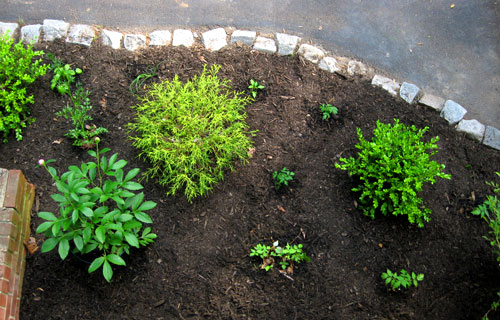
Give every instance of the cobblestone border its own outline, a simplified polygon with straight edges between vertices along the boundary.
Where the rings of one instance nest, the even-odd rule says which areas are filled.
[[[439,112],[441,117],[448,121],[449,125],[454,125],[458,132],[465,133],[468,137],[494,149],[500,150],[500,130],[491,126],[486,126],[476,120],[465,120],[466,109],[455,101],[449,100],[423,92],[415,85],[407,82],[399,83],[395,80],[375,73],[375,69],[361,62],[345,57],[333,56],[321,48],[304,42],[300,37],[282,33],[270,34],[259,34],[255,31],[245,30],[234,30],[234,28],[217,28],[201,33],[201,40],[197,33],[187,29],[164,30],[156,30],[148,34],[130,33],[124,33],[104,28],[99,29],[94,26],[77,24],[70,24],[60,20],[45,19],[41,24],[21,26],[18,36],[24,41],[51,41],[58,38],[66,39],[66,42],[89,46],[95,41],[99,41],[103,44],[116,49],[121,48],[133,51],[146,47],[169,46],[181,46],[190,47],[202,44],[207,51],[217,51],[229,45],[247,46],[264,53],[283,55],[299,54],[312,63],[317,64],[318,68],[347,77],[352,77],[356,76],[371,80],[372,85],[380,87],[394,96],[398,96],[410,105],[417,103],[431,108]],[[14,36],[18,33],[19,25],[15,23],[0,23],[0,34],[8,32]]]

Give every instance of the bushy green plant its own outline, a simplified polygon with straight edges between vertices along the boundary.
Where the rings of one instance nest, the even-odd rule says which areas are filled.
[[[262,260],[261,268],[268,271],[274,267],[275,260],[274,258],[280,259],[279,264],[283,270],[290,268],[293,270],[294,263],[298,264],[302,262],[310,262],[311,260],[303,250],[303,244],[293,245],[287,243],[284,248],[279,246],[279,242],[275,241],[272,246],[262,244],[258,244],[253,248],[251,250],[250,255],[251,257],[255,256],[261,258]]]
[[[74,129],[71,129],[64,135],[74,140],[73,145],[88,149],[94,147],[94,138],[103,133],[109,132],[108,130],[102,127],[91,126],[86,124],[87,121],[92,121],[93,118],[87,114],[92,108],[89,97],[90,93],[88,90],[84,90],[79,83],[74,93],[69,90],[69,95],[71,103],[67,104],[62,110],[55,114],[70,120],[71,118]]]
[[[323,104],[321,105],[320,106],[320,110],[322,113],[322,119],[325,120],[329,119],[333,113],[334,115],[338,114],[338,108],[335,107],[330,104]]]
[[[29,118],[30,110],[27,103],[34,104],[34,99],[33,95],[27,95],[27,86],[34,82],[37,78],[45,74],[49,66],[43,64],[41,59],[34,60],[35,57],[43,55],[44,51],[33,51],[31,44],[25,46],[20,40],[17,44],[8,34],[4,34],[0,39],[0,134],[4,143],[8,141],[7,137],[10,132],[14,131],[17,141],[22,140],[22,129],[35,120],[33,118]]]
[[[387,286],[390,286],[393,291],[399,291],[402,287],[406,289],[412,286],[418,287],[418,281],[423,281],[425,275],[421,273],[416,275],[413,271],[410,275],[410,273],[403,269],[401,269],[400,274],[393,272],[389,269],[381,275],[381,276]]]
[[[51,89],[54,90],[56,89],[61,95],[70,94],[71,90],[70,85],[75,82],[75,75],[83,73],[80,68],[76,68],[73,70],[69,64],[63,64],[63,62],[52,54],[46,54],[51,61],[50,69],[54,75],[51,81]]]
[[[128,129],[137,135],[131,137],[134,146],[141,150],[140,156],[146,158],[152,166],[145,174],[149,178],[156,178],[161,185],[170,187],[166,194],[172,195],[182,188],[189,201],[198,196],[204,195],[212,189],[213,185],[222,179],[225,169],[233,169],[235,160],[247,161],[252,142],[248,136],[255,133],[250,131],[246,121],[245,106],[251,101],[249,97],[243,97],[243,92],[230,92],[229,80],[220,80],[217,75],[220,67],[213,65],[208,72],[205,67],[202,73],[183,84],[176,75],[172,81],[165,81],[151,86],[139,105],[135,106],[136,111],[135,122],[128,124]]]
[[[276,189],[280,189],[283,185],[288,187],[289,183],[294,179],[295,173],[289,170],[285,167],[278,171],[274,171],[272,175],[272,177],[275,182]]]
[[[425,207],[422,200],[418,195],[425,182],[435,183],[435,176],[450,179],[451,175],[443,173],[444,165],[430,160],[430,157],[436,153],[438,137],[434,137],[428,142],[423,142],[422,138],[428,127],[419,130],[414,126],[408,127],[394,119],[394,125],[382,123],[378,120],[372,141],[365,140],[361,131],[358,127],[357,132],[360,142],[356,147],[361,150],[356,158],[340,158],[341,164],[335,163],[336,167],[347,171],[361,180],[359,185],[351,190],[361,192],[360,205],[365,215],[374,218],[377,210],[384,215],[391,214],[396,215],[407,215],[410,223],[416,223],[419,227],[423,227],[425,221],[430,221],[431,210]],[[435,150],[428,153],[427,150]]]
[[[500,184],[493,182],[485,182],[493,188],[494,195],[487,195],[484,202],[472,211],[472,214],[479,216],[488,223],[489,227],[490,227],[489,236],[483,236],[491,245],[496,256],[496,259],[500,267],[500,201],[498,198],[500,195]],[[483,319],[488,319],[488,316],[491,311],[496,311],[500,305],[500,300],[493,302],[490,308],[483,317]],[[496,293],[500,298],[500,290]],[[496,171],[496,175],[500,176],[500,173]]]
[[[250,84],[248,88],[250,89],[251,94],[254,99],[257,97],[258,90],[261,90],[265,88],[265,86],[260,84],[256,81],[252,79],[250,80]]]
[[[54,160],[40,160],[39,164],[47,170],[54,181],[59,193],[51,195],[52,199],[59,203],[59,214],[48,212],[39,212],[38,216],[47,221],[38,226],[36,233],[44,233],[47,238],[42,245],[42,252],[52,251],[57,245],[60,256],[64,261],[73,245],[72,252],[84,254],[97,250],[103,254],[99,257],[95,258],[88,269],[89,274],[102,267],[103,276],[109,282],[114,274],[111,265],[126,265],[121,255],[125,253],[130,254],[130,247],[146,246],[157,237],[149,227],[143,229],[143,223],[149,224],[153,221],[145,211],[155,208],[156,203],[151,201],[144,201],[144,193],[136,193],[130,192],[142,189],[142,185],[131,180],[140,172],[136,167],[125,174],[122,168],[127,165],[127,161],[118,159],[116,153],[107,159],[104,153],[109,152],[107,148],[99,150],[97,141],[97,151],[87,151],[97,161],[84,163],[79,166],[70,166],[68,171],[59,176],[56,169],[46,165]]]

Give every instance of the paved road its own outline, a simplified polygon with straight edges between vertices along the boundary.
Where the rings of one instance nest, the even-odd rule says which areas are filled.
[[[226,0],[48,0],[42,1],[0,0],[0,22],[15,22],[21,19],[26,23],[40,23],[46,18],[63,19],[69,22],[101,25],[112,27],[144,29],[150,31],[157,27],[198,26],[231,26],[261,31],[284,31],[309,39],[336,54],[354,57],[388,73],[397,79],[415,83],[427,91],[458,102],[468,109],[467,119],[477,119],[484,123],[500,128],[500,2],[492,0],[252,0],[248,1]]]

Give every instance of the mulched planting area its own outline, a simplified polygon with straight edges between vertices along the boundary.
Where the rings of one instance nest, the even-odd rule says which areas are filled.
[[[421,106],[410,105],[361,79],[348,79],[318,69],[298,56],[280,57],[235,47],[211,54],[200,48],[167,48],[149,49],[135,53],[95,45],[88,48],[57,41],[36,46],[83,70],[79,78],[85,88],[91,91],[93,123],[111,131],[102,136],[101,147],[108,147],[130,163],[125,169],[140,168],[143,173],[149,164],[140,159],[127,136],[126,124],[132,120],[137,98],[129,92],[129,84],[149,67],[159,64],[158,75],[149,81],[171,79],[176,73],[184,81],[199,73],[205,64],[221,64],[219,76],[231,80],[233,90],[247,90],[250,78],[266,86],[247,109],[250,130],[259,130],[254,139],[256,150],[249,163],[227,173],[209,196],[196,199],[191,205],[180,192],[176,197],[165,197],[166,190],[153,181],[143,181],[146,200],[156,201],[159,205],[149,212],[154,222],[152,229],[159,237],[153,245],[124,256],[127,267],[116,267],[111,284],[106,283],[101,273],[88,274],[86,258],[72,255],[62,262],[55,250],[44,255],[39,251],[27,257],[20,319],[478,319],[487,311],[500,286],[500,271],[489,243],[481,237],[489,231],[485,222],[469,213],[492,192],[485,182],[495,180],[494,172],[500,170],[500,153],[472,141],[458,133],[433,111]],[[353,177],[333,166],[340,158],[356,155],[356,128],[360,127],[366,137],[371,138],[378,118],[387,124],[395,118],[407,125],[431,128],[425,138],[439,136],[439,152],[432,158],[446,165],[445,172],[453,175],[451,180],[438,179],[436,184],[425,186],[421,195],[432,212],[431,221],[421,228],[409,224],[406,217],[364,217],[355,204],[357,195],[350,190],[356,185]],[[68,101],[50,89],[50,75],[45,75],[29,88],[35,96],[32,115],[37,121],[24,130],[24,139],[19,143],[12,137],[8,143],[0,145],[0,167],[22,170],[30,182],[36,185],[37,193],[32,215],[32,233],[42,221],[36,215],[37,211],[57,211],[56,203],[48,196],[57,191],[47,171],[35,167],[39,158],[56,159],[55,167],[62,173],[69,166],[92,160],[86,152],[73,146],[64,135],[71,127],[68,121],[55,115]],[[299,264],[290,277],[285,277],[276,269],[269,272],[259,269],[259,259],[249,257],[250,249],[258,243],[270,244],[276,240],[303,244],[312,262]],[[404,269],[426,275],[417,288],[393,293],[383,283],[381,275],[388,267],[395,272]],[[289,188],[275,189],[270,173],[285,166],[297,174]],[[324,102],[339,107],[338,117],[328,121],[322,121],[318,106]],[[39,247],[45,237],[35,234]]]

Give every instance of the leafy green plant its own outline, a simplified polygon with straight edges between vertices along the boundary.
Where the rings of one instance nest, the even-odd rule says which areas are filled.
[[[389,269],[381,275],[381,276],[387,286],[390,286],[393,291],[399,291],[402,287],[406,289],[412,286],[417,287],[419,281],[423,281],[425,275],[421,273],[416,275],[413,271],[410,275],[410,273],[403,269],[401,269],[400,274],[393,272]]]
[[[284,167],[279,171],[274,171],[272,175],[272,177],[275,182],[276,189],[280,189],[283,185],[288,186],[290,182],[294,179],[295,173],[291,171],[290,171],[285,167]]]
[[[280,259],[279,264],[282,270],[288,269],[291,274],[293,272],[293,268],[294,264],[298,264],[302,262],[310,262],[311,260],[303,250],[303,244],[293,245],[287,243],[285,247],[283,248],[279,246],[279,241],[274,241],[273,246],[269,246],[262,244],[258,244],[253,248],[251,250],[250,255],[251,257],[255,256],[262,259],[261,269],[268,271],[274,267],[275,258]]]
[[[96,161],[84,163],[79,166],[69,166],[68,171],[59,176],[55,168],[46,165],[54,160],[45,161],[41,159],[38,164],[42,166],[49,172],[59,192],[50,196],[59,204],[59,214],[48,212],[39,212],[38,216],[47,221],[38,226],[36,233],[44,233],[47,238],[42,245],[42,252],[49,252],[57,246],[60,258],[64,260],[73,246],[72,252],[86,254],[97,250],[103,254],[94,259],[88,270],[89,274],[102,267],[103,277],[109,282],[114,274],[111,265],[125,265],[125,261],[121,256],[124,252],[130,255],[130,247],[146,246],[157,237],[149,227],[143,228],[143,223],[148,224],[152,223],[150,216],[145,212],[155,207],[156,203],[152,201],[144,201],[144,193],[136,193],[130,192],[142,189],[142,185],[131,180],[140,172],[136,167],[125,174],[122,168],[127,165],[127,161],[118,159],[116,153],[108,158],[104,155],[109,149],[98,150],[99,139],[96,139],[96,151],[87,151]]]
[[[34,104],[34,99],[33,95],[27,95],[27,87],[39,77],[45,74],[49,66],[43,64],[41,59],[34,60],[35,57],[43,55],[44,51],[33,51],[31,44],[26,46],[20,41],[17,44],[8,34],[4,34],[0,39],[0,134],[4,143],[8,141],[7,137],[10,132],[14,131],[17,141],[22,140],[22,129],[33,122],[35,118],[29,118],[30,110],[27,103]]]
[[[436,143],[439,138],[435,137],[428,142],[422,142],[423,134],[428,131],[428,127],[419,130],[414,126],[408,127],[394,119],[394,125],[377,122],[372,141],[365,140],[359,127],[357,131],[360,142],[356,147],[361,150],[356,158],[341,158],[340,161],[344,164],[334,164],[338,168],[349,171],[349,174],[359,177],[361,184],[351,190],[361,192],[360,205],[365,215],[374,218],[377,210],[384,215],[391,213],[395,215],[407,215],[410,223],[417,223],[418,227],[423,227],[425,221],[430,221],[431,210],[425,207],[422,200],[418,195],[425,182],[435,183],[435,176],[450,180],[450,175],[442,172],[445,166],[429,159],[438,151],[426,152],[438,148]]]
[[[229,81],[219,79],[216,74],[221,67],[213,65],[208,72],[205,67],[202,73],[183,84],[176,75],[172,81],[166,81],[150,86],[146,96],[140,99],[141,103],[134,107],[137,112],[133,123],[128,124],[129,131],[138,134],[131,138],[135,147],[141,150],[140,157],[146,158],[152,166],[145,174],[147,178],[156,178],[161,185],[169,186],[168,195],[174,195],[179,188],[184,188],[184,192],[189,202],[197,196],[204,195],[211,190],[214,184],[223,179],[224,169],[234,170],[234,161],[248,162],[249,150],[253,144],[248,136],[255,133],[248,130],[244,108],[252,99],[248,97],[243,98],[243,92],[230,92]]]
[[[92,121],[93,119],[90,115],[86,114],[93,108],[89,98],[90,93],[88,90],[84,90],[81,85],[78,84],[74,93],[69,92],[71,103],[67,104],[62,110],[55,114],[70,120],[71,118],[74,129],[71,129],[64,135],[74,140],[73,145],[87,149],[94,148],[94,138],[103,133],[109,132],[108,130],[102,127],[91,126],[86,124],[87,121]]]
[[[252,97],[255,98],[256,98],[259,89],[260,91],[266,87],[260,84],[256,81],[252,79],[250,79],[250,84],[248,88],[250,89]]]
[[[326,120],[330,118],[332,114],[337,115],[338,113],[338,108],[335,107],[330,104],[324,104],[320,105],[320,110],[322,113],[323,118],[321,119]]]
[[[52,54],[48,53],[47,56],[52,61],[50,68],[54,75],[51,81],[51,89],[54,90],[56,89],[60,94],[65,95],[71,93],[71,84],[75,82],[75,75],[83,73],[80,68],[76,68],[73,70],[69,64],[63,64],[63,62]]]
[[[491,230],[489,232],[489,236],[483,236],[483,238],[487,240],[493,248],[497,261],[500,267],[500,201],[497,196],[500,196],[500,185],[492,181],[490,182],[486,182],[486,184],[492,187],[493,191],[496,195],[487,195],[486,200],[480,205],[472,211],[472,214],[479,216],[488,223]],[[496,311],[500,305],[500,300],[494,301],[489,309],[483,317],[483,319],[488,319],[488,316],[491,311]],[[500,176],[500,172],[496,172],[496,175]],[[500,297],[500,290],[497,294],[500,299]]]
[[[151,66],[147,68],[146,72],[140,74],[133,80],[129,86],[129,92],[132,94],[137,96],[140,90],[144,87],[147,80],[155,76],[159,65],[157,65],[153,67]]]

